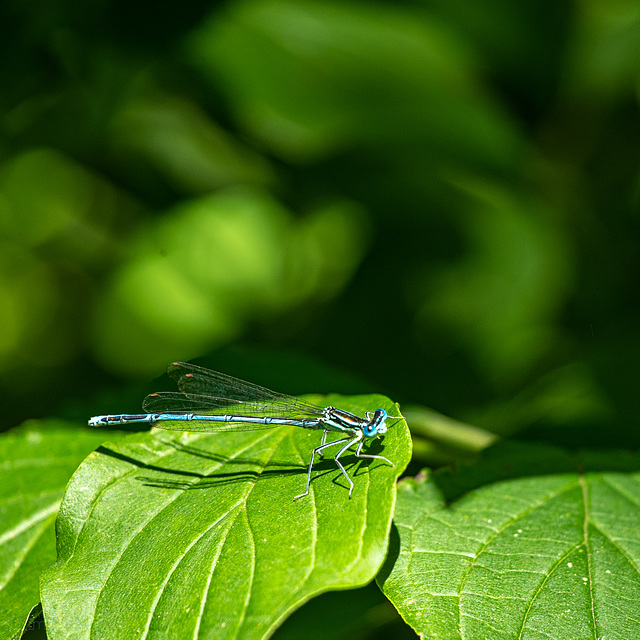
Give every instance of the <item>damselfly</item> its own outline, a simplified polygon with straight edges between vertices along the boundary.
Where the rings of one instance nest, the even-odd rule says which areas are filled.
[[[290,426],[323,431],[320,445],[313,449],[307,472],[306,492],[296,496],[294,500],[308,495],[315,456],[327,448],[342,445],[333,459],[349,484],[349,497],[351,497],[354,485],[339,458],[354,445],[357,458],[380,459],[393,467],[393,462],[382,456],[362,453],[363,444],[388,431],[386,420],[403,418],[390,416],[382,408],[366,413],[366,419],[332,406],[324,408],[294,397],[279,393],[193,364],[174,362],[168,366],[167,372],[177,383],[180,392],[161,392],[150,394],[143,402],[144,414],[107,415],[92,417],[89,421],[89,426],[100,426],[146,422],[163,429],[185,431],[210,432],[222,432]],[[329,432],[344,433],[346,437],[329,442],[325,441]]]

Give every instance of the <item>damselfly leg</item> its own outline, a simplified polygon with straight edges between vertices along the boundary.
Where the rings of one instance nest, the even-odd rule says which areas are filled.
[[[351,497],[354,486],[353,482],[346,471],[339,459],[349,448],[358,443],[355,456],[359,458],[378,459],[383,461],[391,466],[395,465],[384,456],[369,454],[361,454],[362,448],[365,442],[362,432],[358,433],[352,438],[344,438],[332,442],[326,443],[326,439],[328,431],[324,431],[320,445],[313,450],[310,462],[308,468],[306,488],[305,492],[294,497],[294,501],[300,498],[305,497],[309,494],[311,481],[311,477],[315,455],[322,456],[322,451],[327,448],[336,445],[345,443],[334,457],[334,461],[349,484],[349,498]]]
[[[377,459],[383,460],[391,466],[395,466],[394,463],[389,460],[384,456],[369,454],[361,454],[361,450],[364,444],[364,440],[362,440],[357,448],[355,453],[356,457],[362,458]]]
[[[340,450],[335,459],[340,469],[352,486],[351,480],[348,477],[343,467],[337,458],[343,450],[345,450],[361,437],[359,434],[352,438],[345,438],[327,443],[320,443],[322,444],[313,450],[308,469],[306,488],[305,492],[294,497],[294,501],[300,498],[307,496],[309,493],[311,480],[311,476],[315,455],[320,454],[322,450],[335,445],[343,443],[347,443],[346,447]],[[323,440],[326,440],[327,432],[326,430],[323,434]]]

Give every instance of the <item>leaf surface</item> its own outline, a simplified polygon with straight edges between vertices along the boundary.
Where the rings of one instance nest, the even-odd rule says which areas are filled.
[[[41,422],[32,421],[23,428],[13,430],[0,436],[0,613],[0,638],[9,638],[20,633],[32,610],[40,601],[39,580],[41,571],[56,561],[54,523],[67,482],[82,459],[105,439],[105,434],[78,428],[70,424],[57,421]]]
[[[470,478],[420,476],[400,482],[395,520],[396,534],[388,562],[378,578],[383,589],[408,623],[426,638],[450,639],[543,640],[627,639],[640,637],[640,474],[616,471],[568,472],[527,475],[508,457],[503,455],[501,469],[497,457],[490,461],[491,473],[476,471],[477,489],[461,489]],[[539,450],[538,472],[550,471],[549,459],[561,457],[555,449]],[[619,453],[598,457],[598,467],[620,468]],[[527,472],[534,474],[535,460],[529,458]],[[630,466],[638,467],[638,459],[627,456]],[[451,502],[446,499],[452,492],[456,497]]]
[[[384,561],[395,500],[395,481],[410,459],[410,438],[404,420],[394,420],[383,441],[375,440],[367,452],[386,456],[396,464],[393,468],[378,460],[357,461],[351,453],[342,458],[355,485],[351,500],[344,480],[331,458],[316,462],[310,495],[294,502],[293,497],[303,492],[311,450],[320,443],[320,432],[291,428],[216,434],[155,432],[138,434],[100,448],[83,463],[70,483],[58,521],[58,562],[42,579],[43,608],[50,638],[217,638],[265,638],[290,611],[316,594],[331,589],[356,587],[371,581]],[[383,396],[363,396],[352,398],[330,397],[328,403],[361,415],[382,406],[395,416],[398,409]]]

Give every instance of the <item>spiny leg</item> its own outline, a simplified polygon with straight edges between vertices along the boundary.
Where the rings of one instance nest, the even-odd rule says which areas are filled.
[[[386,462],[391,466],[396,466],[392,462],[385,457],[384,456],[368,454],[362,454],[361,451],[365,441],[362,440],[356,450],[355,456],[361,458],[378,459],[382,460]]]
[[[294,497],[294,501],[309,494],[311,478],[312,469],[315,455],[320,452],[324,449],[334,445],[343,443],[349,441],[349,446],[353,442],[353,438],[344,438],[339,440],[327,443],[324,443],[314,449],[313,450],[311,458],[308,469],[308,473],[306,487],[306,491],[302,494],[300,494]],[[326,440],[326,430],[323,435],[323,439]],[[338,463],[341,468],[343,466]]]
[[[339,451],[334,458],[337,465],[340,469],[342,473],[350,484],[349,494],[349,498],[351,498],[352,493],[354,485],[352,480],[348,475],[345,469],[339,460],[339,457],[348,449],[354,444],[362,439],[363,435],[362,432],[359,432],[343,447]],[[362,442],[360,442],[359,448],[362,446]]]

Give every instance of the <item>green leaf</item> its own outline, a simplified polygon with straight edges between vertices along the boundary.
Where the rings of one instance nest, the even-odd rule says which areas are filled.
[[[422,475],[400,482],[395,520],[397,532],[387,564],[377,580],[406,621],[426,638],[449,639],[535,640],[550,639],[640,638],[640,473],[613,472],[621,467],[638,469],[639,458],[617,453],[582,460],[582,465],[611,471],[549,473],[554,465],[559,472],[571,464],[571,459],[554,448],[532,448],[528,459],[512,446],[497,447],[485,463],[456,477]],[[470,491],[474,474],[479,488]],[[457,497],[447,505],[446,495]]]
[[[368,451],[386,456],[396,464],[392,468],[380,460],[356,461],[352,454],[343,457],[355,485],[351,500],[344,480],[331,458],[316,462],[310,495],[294,502],[293,498],[304,491],[307,465],[313,447],[319,445],[320,433],[294,428],[211,434],[156,431],[135,435],[100,448],[83,463],[71,481],[58,518],[58,563],[43,575],[42,587],[43,608],[50,637],[99,638],[262,638],[269,634],[291,611],[316,594],[332,589],[356,587],[371,581],[384,561],[395,500],[395,481],[408,462],[412,451],[405,421],[392,421],[383,443],[374,441]],[[329,403],[361,415],[382,406],[395,416],[399,410],[384,396],[334,397],[326,398]]]
[[[40,602],[39,587],[40,573],[56,561],[54,523],[67,482],[82,459],[105,439],[105,433],[80,429],[64,422],[34,422],[0,436],[0,613],[0,638],[8,638],[20,633],[29,617],[31,610]]]

